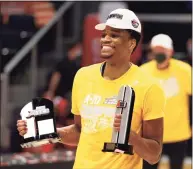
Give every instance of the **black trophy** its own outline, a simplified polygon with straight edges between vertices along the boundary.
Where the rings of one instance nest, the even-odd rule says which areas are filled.
[[[22,120],[26,120],[27,122],[27,126],[28,130],[26,134],[24,135],[23,140],[21,146],[22,148],[33,147],[41,146],[41,145],[53,143],[60,142],[56,129],[55,115],[54,113],[53,102],[47,99],[43,98],[36,98],[31,101],[23,107],[20,114],[22,118]]]
[[[120,132],[114,131],[113,130],[111,142],[109,143],[104,143],[103,152],[114,152],[128,154],[133,155],[133,146],[128,144],[130,130],[132,118],[133,109],[134,105],[135,98],[135,94],[134,89],[128,86],[122,86],[119,91],[117,100],[116,111],[115,113],[118,114],[122,114],[121,124],[120,127]]]

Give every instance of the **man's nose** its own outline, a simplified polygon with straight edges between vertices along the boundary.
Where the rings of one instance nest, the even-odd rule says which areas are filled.
[[[112,39],[111,38],[109,35],[106,35],[106,36],[102,38],[102,40],[104,43],[111,42]]]

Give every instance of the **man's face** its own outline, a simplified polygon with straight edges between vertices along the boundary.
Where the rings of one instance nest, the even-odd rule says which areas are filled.
[[[168,63],[171,57],[172,57],[173,51],[174,50],[164,48],[162,47],[156,46],[158,47],[153,47],[151,51],[153,52],[151,53],[153,57],[157,62],[158,64],[167,63]]]
[[[131,39],[130,35],[129,34],[126,30],[116,29],[108,26],[107,25],[105,29],[102,33],[101,42],[101,58],[104,59],[108,60],[110,59],[112,60],[123,59],[123,57],[128,58],[126,59],[130,58],[128,56],[130,51],[131,41],[135,39]]]

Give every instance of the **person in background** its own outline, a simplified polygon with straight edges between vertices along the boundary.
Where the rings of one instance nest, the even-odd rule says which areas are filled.
[[[192,67],[192,38],[189,38],[186,44],[187,56],[187,61],[186,59],[187,63],[189,63]]]
[[[48,80],[48,86],[46,86],[44,91],[43,93],[43,97],[52,100],[54,105],[57,119],[57,123],[59,126],[62,125],[68,125],[68,122],[71,123],[73,116],[70,112],[71,108],[71,94],[74,76],[80,67],[81,53],[81,47],[80,43],[78,43],[72,47],[68,52],[66,56],[57,64],[49,79]]]
[[[151,61],[142,65],[141,68],[159,81],[165,93],[166,97],[166,102],[164,124],[163,153],[168,155],[170,159],[170,169],[182,169],[183,161],[185,156],[187,141],[191,136],[191,129],[189,123],[189,97],[192,93],[191,88],[191,66],[188,64],[179,60],[172,59],[174,52],[172,39],[168,35],[164,34],[158,34],[152,38],[150,46],[155,59]],[[159,163],[151,165],[144,161],[144,169],[157,169]]]
[[[192,68],[192,38],[189,38],[186,44],[186,47],[187,59],[184,61],[191,65]],[[190,124],[192,127],[192,94],[189,98],[189,103],[190,109],[189,107],[190,120]],[[188,142],[188,155],[191,156],[192,156],[192,140],[191,138]]]
[[[75,75],[80,66],[80,62],[79,62],[81,55],[81,46],[78,44],[76,44],[68,51],[67,56],[64,57],[56,66],[49,79],[48,80],[48,87],[47,85],[42,93],[42,97],[52,100],[54,105],[54,110],[56,117],[56,126],[58,127],[65,126],[69,125],[73,123],[73,114],[70,112],[71,108],[71,93],[73,81]],[[74,146],[69,146],[57,143],[56,144],[52,144],[44,145],[37,147],[28,148],[22,149],[22,151],[27,152],[37,153],[46,152],[51,152],[57,149],[73,149],[76,147]]]

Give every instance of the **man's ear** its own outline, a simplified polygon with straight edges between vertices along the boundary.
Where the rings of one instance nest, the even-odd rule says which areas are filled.
[[[172,57],[175,53],[173,49],[171,51],[171,55]]]
[[[130,42],[130,46],[129,47],[130,51],[133,51],[136,46],[136,39],[132,39]]]

